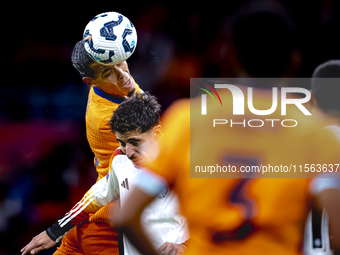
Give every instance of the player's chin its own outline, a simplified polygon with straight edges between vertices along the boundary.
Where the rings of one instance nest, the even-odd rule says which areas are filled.
[[[140,168],[145,167],[145,163],[146,163],[143,159],[139,158],[140,159],[136,159],[132,160],[133,164],[138,168]]]
[[[130,97],[135,93],[135,87],[130,88],[127,92],[129,98]]]
[[[128,96],[129,98],[132,94],[133,95],[134,88],[126,88],[120,87],[120,92],[123,93],[123,94]]]

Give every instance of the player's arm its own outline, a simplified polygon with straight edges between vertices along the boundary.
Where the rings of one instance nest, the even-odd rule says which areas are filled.
[[[39,252],[42,250],[50,248],[57,244],[67,232],[77,225],[78,225],[89,219],[89,213],[93,213],[97,211],[108,203],[119,199],[119,188],[117,178],[113,171],[110,170],[107,176],[101,179],[88,190],[81,200],[71,210],[58,220],[49,228],[33,238],[30,243],[21,249],[22,255],[29,253],[34,254]]]
[[[328,189],[323,191],[318,195],[317,200],[320,205],[325,208],[328,214],[329,218],[329,235],[331,236],[330,241],[330,246],[334,251],[334,255],[339,255],[340,253],[340,221],[339,217],[340,213],[340,189],[336,188],[332,188],[334,189]]]
[[[111,178],[114,172],[110,171],[106,177],[101,179],[91,187],[91,188],[84,196],[81,201],[76,204],[69,212],[59,219],[57,221],[55,224],[46,230],[47,235],[54,241],[57,242],[71,229],[75,226],[80,224],[89,219],[89,213],[94,213],[104,206],[108,203],[119,199],[119,191],[117,182],[115,178]]]
[[[173,215],[173,219],[178,223],[175,228],[172,229],[173,233],[177,233],[178,238],[181,238],[177,241],[181,240],[181,243],[164,242],[156,251],[160,254],[165,254],[163,255],[172,254],[181,255],[185,253],[188,248],[187,249],[187,244],[189,240],[189,232],[187,220],[182,216],[180,211],[178,207],[178,211]],[[177,202],[179,203],[178,199]]]
[[[164,244],[160,246],[157,250],[158,254],[167,255],[173,254],[176,255],[183,255],[187,249],[187,248],[184,244],[180,244],[165,242]]]
[[[159,254],[153,247],[149,239],[145,235],[142,229],[140,221],[140,216],[145,207],[152,202],[155,197],[165,188],[167,184],[162,178],[143,171],[137,175],[135,185],[127,199],[122,205],[120,212],[118,213],[117,220],[115,226],[118,231],[122,231],[128,237],[131,242],[142,254],[155,255]]]

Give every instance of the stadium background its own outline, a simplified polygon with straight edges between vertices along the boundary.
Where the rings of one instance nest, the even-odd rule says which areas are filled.
[[[93,157],[86,140],[84,116],[88,89],[72,66],[70,58],[73,45],[82,38],[83,31],[88,21],[98,14],[107,11],[117,11],[130,18],[136,27],[138,34],[137,50],[129,60],[130,72],[143,89],[157,95],[163,107],[163,111],[176,99],[189,96],[189,77],[216,77],[229,74],[220,69],[227,35],[225,31],[227,21],[234,9],[246,1],[227,1],[223,3],[210,1],[192,5],[176,2],[164,4],[141,1],[129,4],[126,0],[116,3],[111,2],[91,5],[56,2],[37,4],[28,1],[24,3],[9,3],[3,10],[1,16],[1,38],[0,42],[1,74],[0,89],[1,93],[0,110],[0,254],[19,254],[20,249],[36,235],[53,223],[81,198],[84,193],[96,180],[96,174],[92,163]],[[295,21],[297,32],[297,43],[301,56],[301,62],[294,77],[310,77],[315,67],[323,61],[340,58],[340,39],[338,32],[340,25],[340,3],[334,0],[300,1],[285,0],[280,1]],[[40,254],[53,254],[52,249]]]

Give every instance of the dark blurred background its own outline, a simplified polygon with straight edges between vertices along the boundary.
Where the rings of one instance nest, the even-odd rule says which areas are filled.
[[[2,3],[1,18],[0,57],[1,61],[0,100],[0,254],[20,254],[20,249],[34,237],[53,223],[73,206],[98,178],[93,165],[93,155],[86,140],[85,127],[85,112],[88,88],[73,68],[70,59],[73,46],[80,38],[87,23],[97,14],[108,11],[117,11],[128,17],[135,25],[138,35],[137,49],[128,61],[131,74],[144,90],[148,90],[159,98],[164,110],[175,100],[189,96],[190,77],[230,77],[246,75],[263,76],[310,77],[315,67],[324,61],[340,57],[340,39],[338,35],[340,26],[340,2],[333,0],[298,1],[283,0],[279,1],[255,1],[250,5],[243,5],[249,1],[204,1],[193,4],[181,2],[160,3],[149,1],[140,1],[132,3],[125,1],[102,1],[94,3],[48,2]],[[248,19],[250,13],[255,12],[266,8],[267,18]],[[41,254],[53,254],[52,249]]]

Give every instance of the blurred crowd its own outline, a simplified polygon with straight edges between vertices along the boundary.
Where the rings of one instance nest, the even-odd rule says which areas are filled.
[[[88,89],[71,63],[72,46],[80,39],[87,22],[100,12],[117,11],[128,17],[135,25],[138,35],[137,49],[128,62],[131,74],[142,89],[157,95],[164,111],[174,100],[190,96],[190,77],[231,77],[242,76],[245,70],[253,76],[272,77],[278,76],[295,77],[310,77],[316,66],[330,59],[340,59],[340,38],[337,33],[340,26],[340,2],[335,0],[299,1],[286,0],[276,1],[254,1],[249,5],[247,0],[221,2],[209,1],[194,4],[181,2],[158,3],[149,1],[140,1],[129,4],[125,1],[104,3],[87,6],[84,2],[70,6],[57,2],[44,6],[33,6],[30,0],[1,15],[2,29],[0,53],[2,67],[0,87],[1,92],[0,113],[0,254],[16,254],[34,236],[53,223],[76,203],[97,178],[93,163],[93,155],[86,141],[85,116]],[[273,17],[281,17],[277,23],[259,19],[255,22],[247,22],[246,15],[259,9],[268,11]],[[266,67],[264,72],[255,68],[262,65]],[[237,63],[241,58],[242,68]],[[53,250],[42,253],[52,254]],[[281,68],[283,63],[288,68]],[[235,54],[237,48],[240,54]]]

